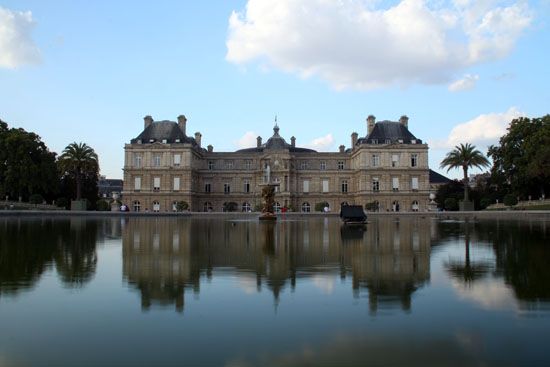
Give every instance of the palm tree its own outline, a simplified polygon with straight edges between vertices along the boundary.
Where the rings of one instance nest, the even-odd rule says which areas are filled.
[[[465,202],[469,201],[468,190],[468,169],[471,167],[477,167],[479,168],[488,167],[490,164],[489,160],[473,145],[468,143],[464,144],[461,144],[451,151],[446,156],[442,161],[439,168],[443,168],[447,167],[447,172],[453,168],[463,168],[464,176],[464,200]]]
[[[59,165],[63,171],[73,176],[76,182],[76,199],[81,200],[82,183],[83,177],[90,173],[98,174],[99,168],[98,157],[93,148],[84,143],[79,143],[73,142],[67,146],[59,157]]]

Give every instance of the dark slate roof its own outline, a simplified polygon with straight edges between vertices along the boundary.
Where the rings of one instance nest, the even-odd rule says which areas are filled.
[[[294,147],[286,142],[279,134],[279,128],[276,124],[273,129],[274,133],[272,137],[259,147],[241,149],[237,151],[242,153],[255,152],[262,152],[265,150],[280,150],[287,149],[291,152],[317,152],[314,150],[306,148]]]
[[[443,184],[453,181],[448,178],[430,169],[429,172],[429,182],[432,184]]]
[[[142,131],[143,132],[134,139],[130,140],[132,144],[137,143],[140,139],[142,144],[147,144],[166,140],[166,143],[175,143],[178,138],[180,143],[186,143],[195,146],[197,145],[195,139],[185,135],[176,122],[164,120],[162,121],[154,122]]]
[[[390,140],[392,144],[399,142],[405,144],[411,144],[411,140],[416,140],[416,144],[422,144],[422,140],[415,137],[404,125],[399,122],[391,121],[381,121],[376,123],[371,133],[364,138],[358,139],[357,144],[387,144],[386,140]]]

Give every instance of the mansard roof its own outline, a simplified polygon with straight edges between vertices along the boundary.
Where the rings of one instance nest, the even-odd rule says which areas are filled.
[[[452,180],[430,169],[429,172],[429,180],[430,184],[445,184],[452,181]]]
[[[287,149],[291,152],[317,152],[311,149],[305,148],[296,147],[289,144],[279,135],[279,128],[277,124],[273,127],[274,134],[266,142],[259,147],[249,148],[239,150],[236,152],[262,152],[265,150],[285,150]]]
[[[417,144],[422,144],[422,140],[417,138],[410,132],[406,126],[399,122],[385,120],[376,123],[370,134],[363,138],[358,139],[357,144],[387,144],[388,139],[392,143],[398,142],[405,144],[411,144],[413,140]]]
[[[130,140],[133,145],[139,141],[143,144],[166,141],[166,143],[187,143],[196,146],[197,144],[194,138],[185,135],[176,122],[165,120],[153,122],[143,130],[143,132],[134,139]]]

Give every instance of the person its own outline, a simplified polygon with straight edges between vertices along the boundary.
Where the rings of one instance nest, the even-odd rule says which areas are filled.
[[[324,212],[327,213],[329,212],[329,208],[328,205],[324,207]]]

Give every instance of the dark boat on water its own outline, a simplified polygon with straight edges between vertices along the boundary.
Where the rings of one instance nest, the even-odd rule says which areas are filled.
[[[363,210],[362,206],[358,205],[341,205],[340,217],[344,225],[363,225],[367,223],[367,217]]]

